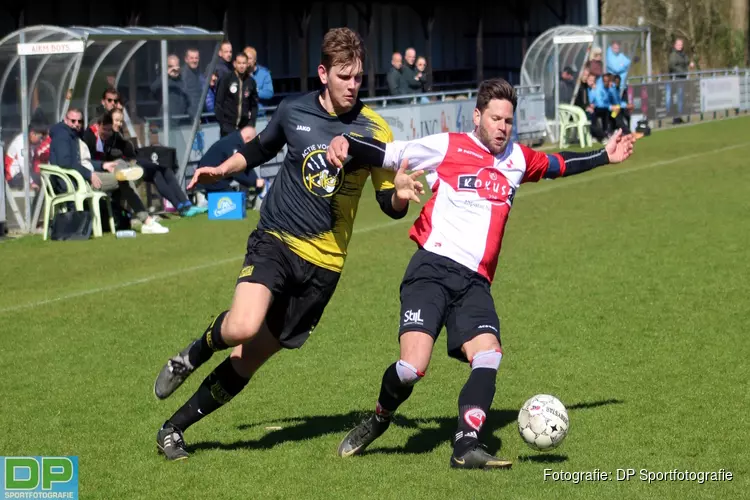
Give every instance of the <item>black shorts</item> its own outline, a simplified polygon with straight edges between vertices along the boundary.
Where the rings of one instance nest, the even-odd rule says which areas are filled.
[[[267,287],[273,293],[273,299],[266,316],[266,323],[270,331],[279,341],[282,347],[291,349],[301,347],[315,328],[335,290],[341,274],[315,265],[301,258],[291,250],[278,238],[261,230],[256,229],[249,235],[245,260],[237,282],[258,283]]]
[[[445,325],[447,333],[447,349],[450,356],[463,361],[468,361],[461,350],[462,345],[480,334],[491,333],[500,341],[500,323],[490,291],[490,283],[478,273],[450,259],[433,253],[420,248],[413,256],[406,271],[400,288],[401,310],[399,336],[406,332],[417,331],[427,333],[436,341],[441,330]]]

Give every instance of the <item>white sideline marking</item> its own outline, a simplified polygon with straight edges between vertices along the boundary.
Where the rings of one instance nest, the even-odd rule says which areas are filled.
[[[63,295],[54,298],[41,300],[18,305],[0,308],[0,314],[47,305],[48,304],[80,297],[90,295],[106,292],[181,275],[238,261],[244,258],[244,254],[238,256],[210,262],[199,265],[162,273],[155,274],[151,276],[91,289],[84,290]],[[366,233],[398,225],[411,220],[409,219],[402,219],[400,220],[393,220],[388,222],[354,230],[354,234]]]
[[[115,290],[181,275],[234,262],[244,258],[244,254],[233,257],[205,263],[200,265],[189,267],[110,285],[71,293],[48,299],[35,301],[8,307],[0,308],[0,314],[36,307],[71,299]],[[750,146],[750,142],[746,142],[686,155],[629,168],[621,168],[589,177],[567,179],[566,182],[553,182],[548,185],[532,191],[521,191],[518,196],[526,197],[550,191],[560,187],[585,183],[608,177],[625,174],[642,170],[676,163],[682,161]],[[412,217],[398,220],[393,220],[388,222],[354,230],[354,234],[367,233],[413,221]]]

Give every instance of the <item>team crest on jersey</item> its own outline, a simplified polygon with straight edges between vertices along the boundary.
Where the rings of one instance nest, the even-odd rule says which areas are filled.
[[[326,159],[326,153],[327,145],[319,145],[307,148],[304,152],[304,158],[302,167],[303,181],[309,192],[321,197],[331,197],[340,189],[343,183],[345,173],[343,169],[340,169],[328,163]]]
[[[486,167],[481,169],[475,174],[464,174],[458,176],[458,180],[457,191],[468,191],[475,192],[482,198],[494,203],[505,203],[512,204],[515,193],[515,189],[510,185],[506,177],[497,169],[493,167]]]

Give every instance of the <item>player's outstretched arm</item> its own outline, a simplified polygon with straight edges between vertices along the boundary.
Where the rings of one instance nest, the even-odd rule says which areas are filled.
[[[566,151],[549,154],[533,150],[525,146],[521,146],[526,162],[526,172],[522,182],[535,182],[543,179],[552,179],[560,177],[567,177],[585,172],[604,165],[623,162],[632,155],[635,138],[633,134],[624,135],[620,129],[610,139],[604,149],[584,152],[574,152]]]
[[[196,169],[192,178],[187,187],[188,191],[198,184],[212,184],[217,182],[225,177],[244,170],[246,166],[245,158],[240,153],[236,153],[220,165],[215,167],[206,166]]]
[[[356,136],[348,134],[335,137],[329,146],[327,153],[327,160],[340,169],[347,159],[351,158],[359,164],[382,167],[394,171],[399,169],[403,160],[408,159],[408,170],[433,170],[443,161],[448,147],[448,133],[442,133],[407,141],[396,141],[384,143],[373,138]]]
[[[627,159],[633,153],[633,145],[635,139],[633,134],[623,134],[622,130],[618,129],[611,137],[607,143],[606,147],[601,150],[592,152],[562,152],[558,154],[564,159],[564,170],[562,174],[565,177],[582,173],[597,167],[609,164],[621,163]]]

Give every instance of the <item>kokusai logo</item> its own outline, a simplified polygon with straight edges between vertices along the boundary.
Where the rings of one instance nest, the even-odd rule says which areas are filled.
[[[515,193],[515,189],[509,183],[506,177],[497,169],[493,167],[481,168],[476,174],[466,174],[458,176],[458,180],[457,191],[467,191],[476,192],[483,199],[496,203],[503,203],[512,204]]]
[[[303,181],[309,192],[321,197],[331,197],[340,189],[343,183],[345,174],[344,169],[340,169],[328,163],[326,157],[327,144],[312,145],[303,151],[304,158],[302,168]]]

